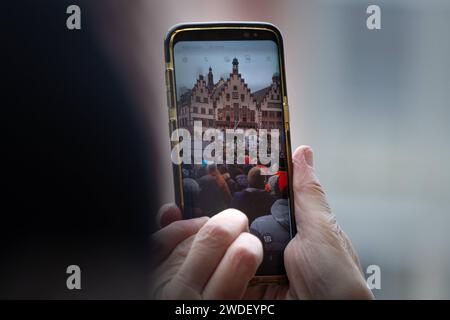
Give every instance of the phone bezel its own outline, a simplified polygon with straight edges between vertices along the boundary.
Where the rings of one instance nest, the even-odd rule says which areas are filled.
[[[193,41],[254,40],[271,40],[276,42],[278,50],[279,63],[280,69],[280,81],[282,97],[283,119],[284,134],[286,138],[285,145],[285,152],[287,160],[287,165],[289,189],[289,197],[290,217],[291,221],[290,230],[291,238],[295,237],[296,229],[294,210],[293,186],[292,175],[292,155],[289,122],[289,114],[286,85],[283,42],[281,33],[278,28],[271,24],[259,22],[222,22],[218,23],[194,23],[180,24],[173,27],[167,32],[165,42],[166,78],[167,98],[169,113],[169,126],[170,134],[178,128],[177,121],[177,109],[174,64],[174,47],[177,42],[182,41]],[[173,164],[173,171],[176,203],[182,211],[184,208],[181,165]],[[278,275],[256,275],[250,283],[251,285],[265,283],[283,283],[287,282],[287,278],[283,273]],[[257,37],[252,36],[254,32],[258,33]],[[246,31],[250,33],[250,37],[245,35]],[[174,144],[173,141],[171,147],[173,148]]]

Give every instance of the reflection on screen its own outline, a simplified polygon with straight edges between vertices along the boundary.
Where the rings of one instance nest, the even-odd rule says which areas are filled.
[[[258,272],[259,275],[284,274],[283,257],[284,249],[290,239],[290,221],[288,197],[288,184],[283,126],[282,100],[278,51],[276,42],[263,40],[251,41],[183,41],[176,44],[174,50],[178,127],[186,129],[194,135],[195,130],[194,125],[200,124],[202,132],[211,127],[224,132],[228,129],[239,130],[269,130],[268,140],[274,137],[270,135],[271,130],[279,130],[279,165],[276,172],[267,175],[267,167],[273,164],[264,164],[249,151],[252,147],[258,148],[259,139],[254,147],[246,137],[243,142],[246,146],[243,161],[207,161],[182,163],[184,218],[192,218],[202,216],[212,216],[227,208],[235,208],[245,213],[249,220],[251,232],[261,239],[264,247],[264,260]],[[204,141],[199,145],[203,150],[209,142]],[[223,145],[225,149],[230,146],[230,141],[226,141]],[[236,145],[233,160],[238,158]],[[192,156],[194,153],[195,143],[192,143]]]

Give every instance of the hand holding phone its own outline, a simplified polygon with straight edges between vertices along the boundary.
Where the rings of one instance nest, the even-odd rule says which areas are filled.
[[[153,281],[152,297],[171,299],[239,299],[243,297],[250,299],[372,299],[373,295],[367,286],[361,272],[357,256],[349,240],[338,226],[325,198],[325,194],[314,172],[312,150],[308,147],[299,147],[293,155],[294,171],[294,190],[298,233],[288,244],[284,257],[289,283],[281,285],[269,285],[259,284],[247,286],[256,270],[258,261],[261,261],[262,248],[255,238],[248,234],[245,225],[245,216],[237,212],[224,211],[210,219],[206,217],[172,222],[154,235],[154,240],[159,244],[157,252],[157,266]],[[164,221],[166,215],[173,217],[182,215],[173,214],[174,207],[163,207],[160,217]],[[222,234],[228,233],[228,237],[217,237],[218,231]],[[202,250],[208,257],[198,257]],[[224,240],[231,236],[235,241]],[[212,284],[204,279],[213,279]],[[217,259],[217,255],[222,255],[222,259]]]
[[[228,208],[237,209],[246,215],[251,233],[258,237],[263,245],[264,258],[253,281],[270,283],[286,281],[283,254],[285,248],[296,232],[292,198],[292,170],[288,111],[282,38],[278,29],[272,25],[263,23],[207,23],[175,26],[168,34],[166,40],[166,82],[168,90],[169,123],[172,146],[172,159],[174,167],[175,197],[184,219],[206,216],[211,217]]]

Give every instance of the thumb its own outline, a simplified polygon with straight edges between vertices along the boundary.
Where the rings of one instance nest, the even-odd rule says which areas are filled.
[[[314,242],[321,243],[325,242],[334,246],[339,246],[347,251],[362,273],[362,269],[358,257],[349,239],[339,226],[336,219],[330,208],[322,187],[314,171],[313,164],[313,150],[308,146],[299,146],[293,154],[293,164],[294,166],[293,179],[295,210],[295,215],[297,230],[297,235],[303,239],[308,239]]]
[[[314,171],[313,162],[313,150],[308,146],[300,146],[295,151],[293,155],[293,184],[295,208],[295,215],[297,230],[302,238],[304,236],[310,237],[313,232],[326,229],[331,225],[335,225],[335,219],[332,214],[322,187]]]

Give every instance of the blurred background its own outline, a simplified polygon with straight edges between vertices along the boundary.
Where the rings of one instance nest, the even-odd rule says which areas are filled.
[[[450,3],[446,1],[417,1],[409,0],[379,1],[341,0],[289,1],[233,0],[227,1],[135,1],[130,5],[124,1],[110,1],[89,13],[97,20],[103,20],[100,36],[112,59],[128,79],[129,88],[147,114],[152,130],[160,136],[158,155],[164,174],[160,174],[163,191],[161,203],[173,200],[170,165],[164,80],[163,38],[170,26],[181,22],[227,20],[264,21],[278,25],[284,37],[293,147],[303,144],[311,145],[314,149],[317,172],[327,191],[331,205],[341,225],[354,243],[364,268],[373,263],[381,267],[381,290],[373,290],[377,298],[396,298],[415,299],[450,298],[450,171],[447,166],[450,161],[450,60]],[[381,30],[369,31],[366,27],[366,9],[370,3],[381,6]],[[149,89],[156,94],[151,100],[148,95]]]
[[[2,241],[1,297],[145,297],[146,282],[142,281],[147,269],[142,266],[143,252],[130,255],[134,242],[100,242],[97,227],[104,228],[114,240],[118,230],[124,230],[125,239],[137,229],[150,227],[148,213],[156,215],[156,207],[174,200],[166,101],[163,40],[168,29],[179,22],[233,20],[269,22],[279,26],[284,36],[287,81],[293,148],[306,143],[314,148],[316,170],[339,222],[354,244],[364,267],[378,264],[381,268],[381,290],[374,290],[375,297],[386,299],[450,299],[450,169],[450,60],[450,2],[435,0],[338,0],[231,0],[225,1],[173,0],[21,1],[8,3],[14,10],[6,8],[5,26],[11,30],[4,47],[7,85],[3,89],[11,98],[2,101],[7,134],[1,136],[14,147],[3,155],[2,181],[9,191],[2,193],[2,235],[9,230],[15,242]],[[102,279],[91,273],[81,294],[66,293],[64,267],[78,259],[94,266]],[[69,32],[66,28],[66,7],[78,3],[82,12],[82,30]],[[369,31],[366,27],[366,9],[371,3],[381,6],[381,30]],[[100,248],[110,248],[103,258],[84,234],[90,232]],[[35,232],[46,238],[53,231],[55,235],[36,244]],[[48,288],[48,274],[54,281],[54,289]],[[141,285],[140,290],[133,289],[133,282]],[[61,252],[68,254],[54,263]],[[48,243],[57,247],[50,252]],[[78,251],[68,250],[76,244]],[[111,281],[121,282],[115,288]],[[149,230],[141,230],[145,237]]]

